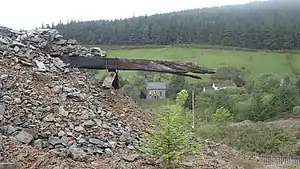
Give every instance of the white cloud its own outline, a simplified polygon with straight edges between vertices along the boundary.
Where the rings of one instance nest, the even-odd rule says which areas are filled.
[[[7,26],[16,29],[24,28],[25,29],[30,29],[45,23],[51,24],[52,22],[56,23],[60,21],[65,22],[72,19],[79,20],[88,20],[109,19],[131,17],[135,14],[135,16],[148,14],[149,15],[157,13],[161,13],[175,11],[194,8],[198,8],[216,6],[231,4],[239,4],[246,3],[254,0],[183,0],[185,1],[177,0],[111,0],[41,0],[4,0],[1,2],[0,19],[0,26]]]

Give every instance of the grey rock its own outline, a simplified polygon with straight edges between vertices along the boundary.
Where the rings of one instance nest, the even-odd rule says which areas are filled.
[[[21,49],[17,46],[16,47],[15,45],[14,50],[17,54],[20,50]]]
[[[130,145],[128,145],[127,148],[131,150],[134,150],[136,148],[134,146]]]
[[[94,53],[101,53],[103,51],[98,47],[93,47],[92,49],[91,47],[91,52]]]
[[[63,91],[69,93],[73,92],[73,88],[64,86],[63,89]]]
[[[69,141],[68,137],[64,136],[61,138],[62,143],[61,144],[65,146],[67,146]]]
[[[48,138],[51,134],[51,132],[49,131],[45,131],[47,132],[39,133],[39,137],[42,138]]]
[[[44,148],[48,148],[50,146],[48,142],[49,141],[43,140],[42,143],[42,147]]]
[[[83,138],[80,138],[78,142],[80,144],[85,144],[86,142],[87,141]]]
[[[131,133],[125,132],[123,132],[121,136],[119,138],[120,141],[124,142],[131,143],[133,140],[130,134]]]
[[[83,120],[88,120],[89,119],[89,115],[86,113],[82,114],[82,115],[78,117],[78,119]]]
[[[68,153],[74,160],[83,161],[86,159],[87,155],[82,149],[75,147],[77,146],[72,146],[68,149]]]
[[[61,92],[62,88],[61,86],[56,86],[52,88],[52,92],[55,94],[59,94]]]
[[[5,45],[1,45],[0,43],[0,51],[2,51],[7,52],[8,50],[7,46]],[[3,55],[5,56],[4,53]]]
[[[49,114],[43,118],[44,121],[49,122],[54,122],[55,121],[55,117],[54,114],[50,113],[52,114]]]
[[[4,44],[5,45],[9,44],[9,41],[6,39],[0,36],[0,44]]]
[[[103,150],[104,149],[95,149],[94,153],[100,154],[100,155],[104,153]]]
[[[4,95],[3,98],[4,101],[9,101],[13,99],[9,96],[7,95]]]
[[[33,147],[37,148],[38,149],[42,149],[43,147],[43,141],[40,139],[36,139],[38,140],[34,140],[33,143]]]
[[[105,148],[105,150],[104,151],[107,156],[113,156],[113,153],[111,149],[109,148]]]
[[[12,45],[15,49],[15,47],[21,48],[24,48],[25,46],[25,45],[19,42],[15,41],[13,41],[11,47]]]
[[[103,126],[102,125],[102,121],[99,119],[94,119],[94,120],[99,127]]]
[[[29,133],[23,130],[18,132],[13,136],[14,141],[15,140],[26,144],[28,144],[33,140],[33,136]]]
[[[4,129],[4,133],[5,132],[9,135],[13,134],[16,130],[17,132],[17,128],[10,125],[5,125],[7,126],[3,126],[2,129],[3,131]]]
[[[189,167],[193,167],[195,165],[193,161],[188,161],[190,162],[186,162],[180,163],[183,165]]]
[[[48,141],[49,143],[50,144],[54,146],[60,144],[62,144],[62,140],[57,137],[49,137]]]
[[[91,143],[98,146],[98,147],[103,148],[107,148],[112,147],[108,144],[110,143],[107,143],[99,139],[94,138],[90,138],[89,141]]]
[[[71,136],[72,138],[73,134],[72,132],[71,132],[66,132],[67,136]]]
[[[75,129],[74,128],[74,124],[72,122],[68,122],[68,125],[71,130]]]
[[[108,111],[107,113],[106,111],[105,117],[107,118],[111,118],[112,114],[112,113]]]
[[[103,123],[102,126],[104,129],[110,129],[111,128],[107,123]]]
[[[0,153],[4,151],[4,140],[2,134],[0,132]]]
[[[14,101],[16,104],[21,104],[22,102],[23,101],[19,98],[15,98]]]
[[[75,126],[74,130],[77,132],[84,132],[85,131],[84,127],[80,126]]]
[[[69,44],[74,45],[78,44],[77,40],[73,39],[70,39],[66,42]]]
[[[67,40],[63,39],[61,39],[56,43],[59,45],[66,45],[67,44]]]
[[[58,134],[59,137],[61,137],[65,135],[66,133],[63,131],[59,131]]]
[[[126,126],[125,125],[125,129],[127,132],[131,132],[132,130],[130,127]]]
[[[14,119],[13,122],[14,124],[19,125],[23,124],[23,123],[19,117],[18,117]]]
[[[114,141],[110,141],[108,142],[112,149],[113,148],[114,149],[117,145],[118,143]]]
[[[2,121],[5,113],[6,105],[5,104],[0,102],[0,121]]]
[[[37,66],[39,71],[43,72],[47,71],[47,69],[44,63],[37,60],[34,60],[34,62],[35,62]]]
[[[65,148],[65,146],[61,144],[57,144],[53,147],[56,149],[63,150],[61,149]]]
[[[87,127],[92,127],[95,123],[91,120],[86,120],[88,121],[84,121],[84,124],[83,122],[82,126]]]
[[[60,105],[59,110],[59,114],[66,117],[67,115],[68,117],[68,111],[65,111],[62,105],[61,107]]]
[[[0,169],[19,169],[20,168],[20,164],[16,163],[7,162],[3,162],[1,163],[0,161]]]
[[[124,155],[122,156],[123,160],[124,160],[128,162],[132,162],[136,161],[139,157],[141,155],[137,154],[133,154],[131,155]]]

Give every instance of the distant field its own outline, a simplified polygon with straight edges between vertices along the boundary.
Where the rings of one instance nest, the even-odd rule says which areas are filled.
[[[209,47],[201,47],[197,48],[197,46],[188,47],[176,46],[157,46],[152,48],[148,46],[144,48],[136,48],[132,47],[129,49],[125,47],[121,48],[110,48],[106,46],[104,47],[107,51],[109,57],[128,58],[156,59],[163,60],[190,61],[194,62],[205,67],[214,68],[216,69],[220,67],[230,65],[239,68],[245,68],[251,72],[251,75],[257,75],[263,73],[274,73],[280,75],[285,75],[292,74],[294,69],[300,69],[300,54],[297,52],[284,52],[258,51],[248,51],[228,49],[217,48],[209,49]],[[120,75],[129,78],[136,73],[133,71],[122,71]],[[102,72],[99,72],[98,76],[102,76]]]

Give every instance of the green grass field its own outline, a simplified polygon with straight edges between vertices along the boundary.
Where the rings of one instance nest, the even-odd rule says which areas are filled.
[[[297,52],[287,52],[283,53],[267,51],[246,51],[236,50],[218,49],[214,48],[212,49],[194,46],[192,47],[168,46],[160,46],[155,48],[147,47],[146,48],[120,49],[116,48],[116,49],[107,50],[109,57],[128,58],[154,59],[163,60],[190,61],[198,63],[197,64],[202,66],[216,69],[220,67],[230,65],[239,68],[246,68],[253,76],[263,73],[272,73],[280,75],[285,75],[292,74],[294,69],[300,69],[300,54]],[[129,78],[137,72],[131,71],[121,71],[121,76]],[[99,72],[98,77],[102,76],[103,72]],[[207,79],[207,76],[204,76],[204,79]]]

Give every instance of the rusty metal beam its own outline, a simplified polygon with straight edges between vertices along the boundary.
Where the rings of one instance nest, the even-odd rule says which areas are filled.
[[[215,73],[215,70],[209,68],[205,68],[191,63],[184,63],[175,61],[157,60],[135,59],[114,58],[94,57],[67,56],[64,56],[60,58],[71,67],[90,69],[96,69],[101,70],[105,69],[116,70],[127,70],[146,71],[166,73],[176,74],[178,75],[187,76],[192,78],[201,79],[201,77],[193,75],[187,73],[204,74],[211,74]]]

